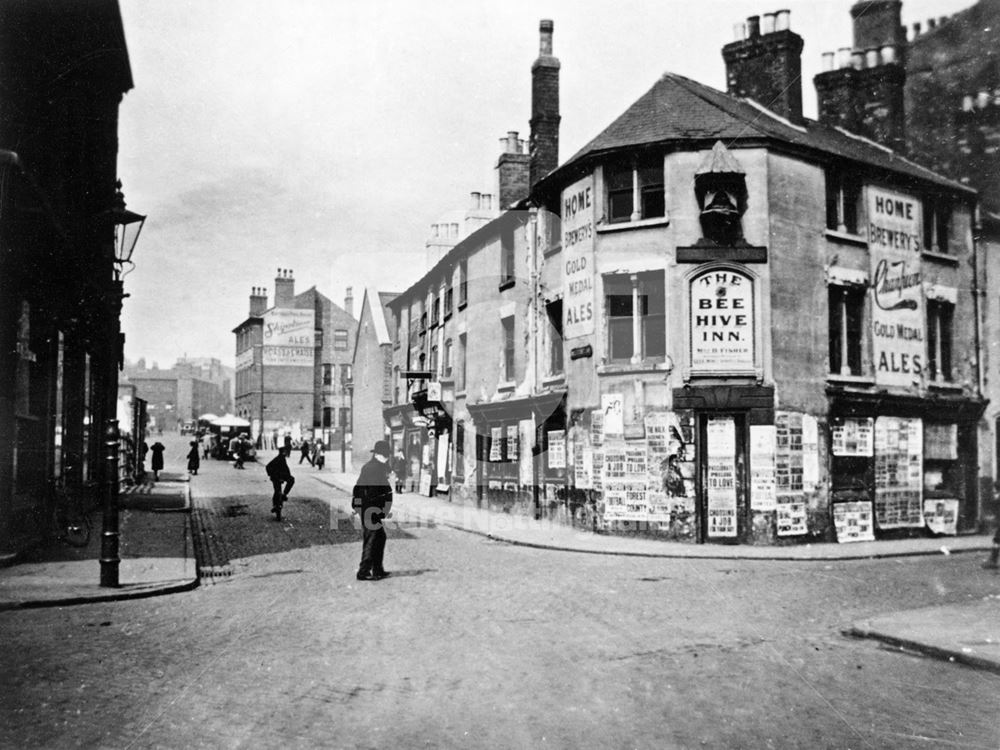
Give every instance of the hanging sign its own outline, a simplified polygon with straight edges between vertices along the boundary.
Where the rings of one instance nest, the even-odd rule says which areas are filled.
[[[593,186],[593,177],[589,176],[573,184],[562,192],[562,213],[561,217],[563,285],[564,294],[563,307],[564,316],[563,335],[566,340],[594,334],[595,321],[594,256],[594,218],[596,201]]]
[[[922,204],[912,196],[869,186],[867,190],[868,241],[872,275],[872,339],[874,347],[875,380],[877,384],[910,387],[921,379],[925,347],[925,314],[923,308],[920,256],[923,227]]]
[[[753,280],[742,273],[731,270],[711,270],[693,278],[690,284],[690,327],[691,369],[700,373],[713,372],[725,373],[754,371],[754,329]]]

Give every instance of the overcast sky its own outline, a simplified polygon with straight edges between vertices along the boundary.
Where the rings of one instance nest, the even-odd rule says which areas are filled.
[[[399,292],[418,280],[430,224],[444,212],[466,206],[470,191],[487,189],[500,138],[510,129],[527,137],[530,112],[530,67],[538,53],[538,20],[554,19],[554,53],[561,61],[561,162],[598,133],[669,70],[725,90],[721,47],[733,39],[733,25],[755,14],[790,8],[791,28],[804,37],[803,84],[806,117],[816,116],[812,77],[819,71],[822,52],[851,44],[850,0],[682,0],[605,0],[461,2],[298,0],[120,0],[135,86],[121,103],[119,171],[129,209],[149,215],[134,257],[136,267],[127,277],[123,317],[127,357],[170,367],[178,356],[217,357],[230,366],[235,356],[232,329],[246,319],[251,286],[264,286],[272,298],[277,268],[293,269],[298,293],[312,286],[342,304],[346,286],[354,287],[357,314],[365,286]],[[974,0],[904,0],[905,25],[969,8]]]

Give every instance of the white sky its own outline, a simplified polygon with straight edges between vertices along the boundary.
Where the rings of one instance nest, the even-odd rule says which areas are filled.
[[[792,29],[804,37],[803,88],[806,116],[815,117],[814,75],[819,72],[821,52],[851,45],[850,0],[777,0],[769,6],[756,0],[541,0],[504,0],[495,3],[388,0],[120,0],[135,86],[121,104],[119,169],[129,209],[149,215],[133,259],[137,266],[127,277],[123,317],[127,357],[170,367],[178,356],[213,356],[232,366],[234,355],[233,329],[247,317],[250,287],[265,286],[272,301],[276,268],[293,268],[297,292],[314,286],[341,305],[346,287],[353,285],[357,315],[365,286],[400,292],[419,278],[430,223],[448,210],[465,207],[471,190],[487,190],[500,139],[510,129],[527,137],[530,112],[530,67],[538,52],[538,20],[549,17],[555,21],[554,54],[562,60],[560,160],[570,157],[670,70],[724,91],[723,45],[733,40],[733,25],[752,15],[790,8]],[[903,0],[905,25],[969,8],[975,0]]]

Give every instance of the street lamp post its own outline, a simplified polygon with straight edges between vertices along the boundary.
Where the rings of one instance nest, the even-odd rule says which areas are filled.
[[[106,392],[104,441],[105,447],[105,465],[104,469],[106,489],[102,520],[100,568],[100,586],[115,588],[119,586],[119,442],[119,430],[117,416],[117,398],[118,372],[123,362],[123,346],[120,315],[125,294],[122,281],[124,265],[132,265],[131,258],[146,217],[126,210],[120,181],[117,181],[113,206],[102,214],[101,220],[114,227],[114,239],[113,276],[108,294],[111,337],[106,349],[108,355]]]

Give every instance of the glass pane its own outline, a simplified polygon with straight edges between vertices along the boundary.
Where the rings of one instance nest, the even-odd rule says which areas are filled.
[[[609,348],[611,358],[615,360],[629,359],[633,356],[632,320],[631,316],[624,318],[609,318],[608,324],[609,328]]]

